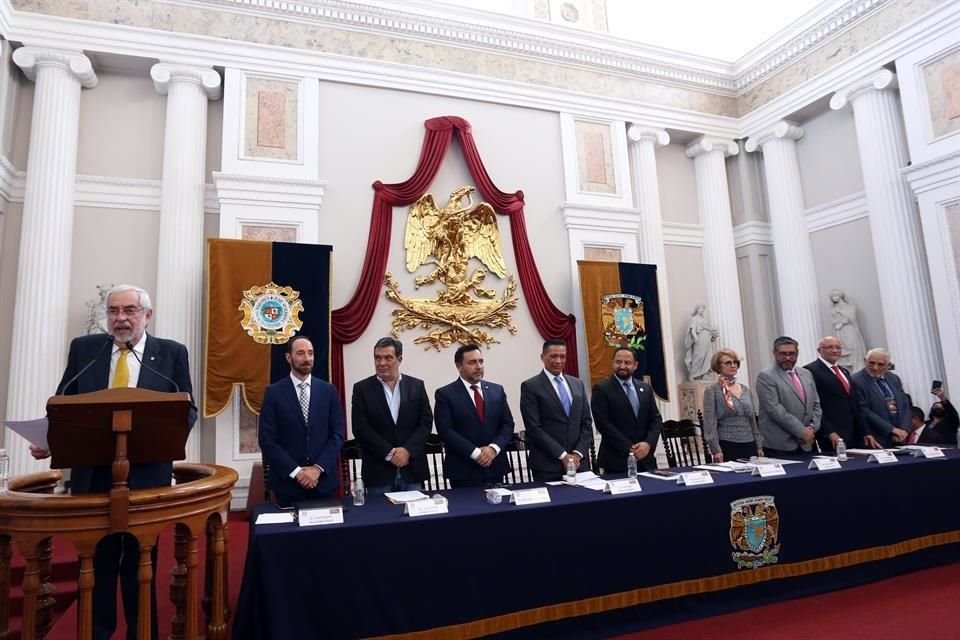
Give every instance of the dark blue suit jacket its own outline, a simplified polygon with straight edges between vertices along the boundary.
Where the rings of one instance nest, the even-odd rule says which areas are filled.
[[[77,337],[71,342],[66,367],[58,388],[58,394],[71,395],[108,389],[112,346],[104,346],[108,336],[102,334]],[[143,356],[145,366],[141,367],[137,388],[166,392],[176,392],[174,385],[156,372],[173,380],[181,392],[192,393],[187,350],[184,344],[147,335]],[[72,468],[71,475],[71,490],[74,494],[108,492],[112,486],[112,475],[110,466]],[[172,463],[131,464],[128,481],[130,490],[170,486],[172,477]],[[95,358],[95,363],[65,389],[65,384]],[[197,411],[195,406],[190,406],[189,423],[191,429],[196,420]]]
[[[484,401],[484,421],[480,421],[474,402],[460,378],[452,383],[438,389],[435,394],[434,419],[438,433],[445,446],[444,475],[452,481],[473,481],[482,483],[501,483],[508,469],[507,455],[504,451],[512,436],[514,429],[514,421],[502,386],[483,380],[480,384]],[[487,468],[482,467],[469,457],[475,448],[479,448],[495,443],[502,451]]]
[[[311,377],[309,419],[305,423],[299,401],[298,392],[289,376],[266,388],[259,419],[259,444],[264,457],[270,465],[269,486],[281,504],[291,504],[299,501],[327,497],[335,492],[339,484],[337,460],[344,441],[345,419],[335,387],[315,376]],[[315,489],[306,491],[290,475],[294,468],[317,465],[324,470]]]
[[[875,379],[870,376],[866,369],[862,369],[853,374],[852,378],[855,383],[857,398],[862,410],[869,431],[881,445],[888,448],[894,446],[891,434],[894,427],[900,428],[909,433],[911,429],[911,404],[903,390],[900,380],[895,374],[888,372],[883,376],[893,392],[898,410],[898,424],[894,424],[887,409],[887,402]]]

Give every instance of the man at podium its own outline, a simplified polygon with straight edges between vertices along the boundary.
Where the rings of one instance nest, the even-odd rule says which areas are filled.
[[[108,293],[106,311],[108,335],[92,335],[77,337],[71,342],[67,365],[56,394],[71,395],[118,387],[134,387],[164,392],[186,392],[192,395],[187,348],[180,343],[147,335],[146,330],[152,316],[151,300],[146,290],[130,285],[118,285]],[[138,544],[133,536],[121,533],[108,536],[99,542],[94,556],[93,635],[94,639],[107,639],[113,636],[116,625],[116,589],[119,576],[128,639],[136,638],[138,603]],[[172,463],[131,464],[128,481],[131,490],[170,486],[172,479]],[[71,469],[71,491],[75,494],[110,492],[112,485],[111,466]],[[152,638],[158,638],[155,583],[152,594]],[[36,459],[48,457],[50,452],[31,445],[31,452]],[[196,407],[191,405],[188,421],[191,429],[197,418]],[[155,545],[152,560],[156,576],[157,550]]]

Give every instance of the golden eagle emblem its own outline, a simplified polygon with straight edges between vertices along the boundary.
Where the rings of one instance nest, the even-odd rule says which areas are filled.
[[[455,342],[489,345],[500,341],[482,328],[507,328],[512,335],[517,333],[508,312],[516,307],[519,299],[515,297],[516,283],[508,274],[504,260],[496,213],[485,201],[474,206],[472,186],[463,186],[454,191],[441,209],[437,207],[431,193],[424,194],[410,207],[404,239],[407,270],[412,274],[425,264],[433,266],[429,274],[415,277],[415,288],[439,282],[443,287],[433,299],[409,299],[402,296],[397,283],[389,272],[385,277],[386,297],[402,307],[393,312],[392,333],[397,337],[401,330],[418,326],[433,330],[413,342],[440,350]],[[507,278],[507,287],[499,299],[495,289],[483,287],[488,271],[500,278]],[[474,258],[483,265],[471,270],[471,262]]]
[[[737,564],[737,568],[755,568],[778,562],[779,544],[779,514],[774,502],[773,496],[759,496],[731,502],[731,518],[729,534],[730,542],[735,551],[731,556]]]

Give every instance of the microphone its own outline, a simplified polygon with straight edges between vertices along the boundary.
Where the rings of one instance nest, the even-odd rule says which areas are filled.
[[[179,393],[180,391],[179,385],[171,378],[161,373],[156,369],[146,364],[138,355],[134,349],[131,341],[125,342],[125,346],[134,356],[141,366],[156,374],[173,385],[175,389],[175,393]]]
[[[69,386],[78,380],[78,378],[90,368],[97,360],[107,345],[108,345],[114,342],[114,338],[111,334],[106,334],[106,339],[101,346],[94,357],[72,377],[64,384],[60,387],[55,395],[59,396],[64,395]]]

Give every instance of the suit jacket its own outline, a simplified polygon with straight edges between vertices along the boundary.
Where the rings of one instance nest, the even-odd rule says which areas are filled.
[[[866,369],[861,369],[852,376],[856,383],[857,397],[865,419],[868,430],[884,448],[894,446],[891,434],[894,427],[900,428],[909,433],[911,429],[911,404],[904,392],[899,378],[892,372],[885,373],[884,377],[893,392],[898,411],[897,424],[893,422],[888,411],[886,399],[876,380],[870,376]]]
[[[655,452],[662,428],[662,418],[658,410],[651,387],[634,378],[633,383],[638,395],[639,407],[635,414],[620,379],[613,375],[594,385],[591,400],[592,412],[596,428],[602,436],[598,454],[598,465],[607,472],[626,472],[626,458],[632,445],[642,441],[650,444],[650,453],[639,463],[648,470],[656,470]]]
[[[58,394],[72,395],[108,389],[109,381],[112,346],[106,345],[107,335],[98,334],[78,337],[71,342],[66,367],[58,387]],[[138,388],[164,392],[174,392],[178,390],[164,376],[173,380],[181,392],[192,393],[187,350],[184,344],[147,335],[142,358],[144,362],[138,378]],[[112,486],[112,473],[109,465],[94,467],[79,467],[71,470],[71,491],[76,494],[108,492]],[[130,490],[170,486],[172,478],[172,463],[131,464],[128,480]],[[197,413],[196,407],[192,403],[188,420],[190,429],[196,421]],[[66,383],[92,361],[93,365],[65,388]]]
[[[299,392],[288,375],[265,389],[258,428],[259,443],[263,456],[270,463],[269,489],[273,491],[279,503],[286,505],[305,500],[327,497],[335,493],[340,481],[337,459],[344,441],[345,419],[335,387],[315,376],[311,377],[308,420],[304,420],[299,400]],[[314,490],[303,489],[290,475],[295,468],[318,465],[323,471]]]
[[[352,400],[352,424],[354,436],[361,445],[362,477],[367,486],[381,486],[393,483],[397,468],[385,458],[392,448],[403,447],[410,453],[410,463],[400,471],[403,481],[407,483],[423,482],[428,476],[429,470],[425,454],[425,441],[432,428],[433,416],[424,384],[422,380],[403,374],[399,382],[401,398],[398,420],[394,423],[381,383],[375,374],[354,384]]]
[[[472,398],[460,378],[435,391],[435,420],[437,431],[445,446],[444,475],[454,481],[477,481],[481,483],[500,483],[509,468],[505,451],[514,430],[514,422],[503,387],[497,384],[482,380],[480,384],[484,401],[484,420],[481,422]],[[490,466],[485,469],[470,458],[474,449],[495,443],[501,450]]]
[[[960,426],[960,417],[955,406],[948,400],[944,400],[942,403],[945,410],[945,416],[938,424],[931,421],[927,421],[927,429],[933,429],[943,444],[952,445],[957,444],[957,433]]]
[[[589,448],[593,438],[592,418],[583,382],[577,378],[563,374],[571,392],[571,411],[569,417],[564,410],[553,383],[542,370],[535,376],[526,380],[521,384],[520,403],[529,452],[529,464],[532,471],[550,474],[563,473],[564,464],[560,459],[561,453],[579,451],[582,455],[579,471],[589,471]]]
[[[759,416],[758,425],[765,447],[783,451],[796,451],[800,448],[801,438],[806,427],[811,424],[816,431],[820,429],[822,412],[817,391],[812,374],[806,369],[800,366],[795,368],[806,398],[801,398],[794,386],[789,375],[779,365],[775,364],[761,372],[758,376],[756,386],[759,408]]]
[[[818,358],[804,367],[812,373],[822,410],[821,427],[817,434],[817,439],[823,452],[835,450],[829,436],[835,432],[850,447],[863,447],[866,430],[863,414],[856,396],[856,385],[849,370],[843,367],[839,367],[851,385],[849,395],[834,372]]]

